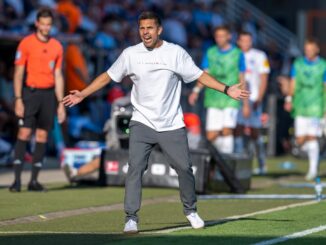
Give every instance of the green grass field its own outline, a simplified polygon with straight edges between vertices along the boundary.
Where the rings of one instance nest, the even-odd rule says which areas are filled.
[[[37,245],[66,244],[187,244],[253,244],[272,239],[326,225],[326,201],[316,202],[304,200],[198,200],[198,211],[208,225],[205,229],[197,230],[190,229],[188,224],[182,212],[182,208],[178,195],[178,189],[144,188],[143,195],[143,204],[140,214],[139,235],[126,236],[122,234],[124,215],[122,205],[123,201],[124,189],[119,187],[71,187],[65,183],[58,183],[49,186],[49,193],[31,193],[24,191],[20,193],[9,193],[7,189],[0,189],[0,244],[33,244]],[[307,166],[305,160],[288,157],[284,158],[272,158],[268,160],[269,174],[265,176],[253,177],[252,182],[252,189],[247,193],[252,194],[314,194],[314,190],[310,188],[296,188],[284,187],[285,184],[305,183],[304,177]],[[326,229],[286,241],[282,244],[326,244]],[[295,168],[290,170],[280,169],[280,163],[288,159],[295,164]],[[326,181],[326,162],[322,160],[321,169],[322,180]],[[276,211],[276,207],[283,207]]]

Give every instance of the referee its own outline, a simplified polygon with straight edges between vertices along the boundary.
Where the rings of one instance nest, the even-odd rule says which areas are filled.
[[[142,12],[138,20],[139,32],[142,42],[124,50],[120,56],[108,70],[100,75],[87,87],[81,91],[74,90],[62,100],[65,105],[70,106],[80,103],[83,99],[106,85],[112,80],[119,82],[127,75],[133,80],[133,86],[131,94],[131,101],[134,109],[130,124],[129,165],[125,186],[125,196],[124,207],[126,215],[124,233],[138,233],[138,212],[141,205],[141,195],[142,175],[147,167],[149,155],[155,145],[159,145],[168,158],[170,163],[177,173],[180,187],[180,197],[183,204],[184,213],[194,229],[203,228],[204,223],[197,213],[196,208],[195,180],[192,170],[182,110],[180,105],[181,87],[181,81],[188,82],[198,80],[205,85],[228,94],[231,98],[248,98],[248,92],[239,89],[239,84],[229,87],[217,81],[197,67],[187,52],[180,46],[161,40],[159,36],[163,31],[160,18],[154,12]]]
[[[33,154],[31,179],[28,185],[28,191],[47,191],[37,180],[38,175],[43,163],[43,158],[45,154],[48,137],[48,133],[51,129],[53,124],[55,113],[57,113],[59,123],[63,122],[66,116],[65,109],[62,103],[56,103],[62,100],[64,92],[64,84],[61,67],[62,65],[63,49],[60,43],[49,35],[53,22],[53,15],[50,9],[39,9],[35,23],[36,32],[27,36],[20,42],[16,52],[15,63],[14,83],[15,103],[15,112],[19,120],[19,128],[14,153],[14,166],[15,178],[14,182],[9,189],[12,192],[21,192],[21,175],[27,143],[29,142],[34,128],[36,141],[34,153]],[[26,80],[23,84],[23,78],[26,70]]]

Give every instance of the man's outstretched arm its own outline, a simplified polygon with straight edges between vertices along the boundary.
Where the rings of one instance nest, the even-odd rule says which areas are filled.
[[[91,94],[97,91],[102,88],[106,85],[111,82],[111,78],[106,71],[94,79],[86,88],[81,91],[75,90],[70,91],[70,94],[64,97],[62,101],[62,103],[66,106],[72,107],[73,106],[79,103],[85,98]]]
[[[248,98],[250,94],[249,91],[240,88],[244,85],[242,83],[236,84],[230,87],[218,81],[211,76],[206,72],[203,72],[203,73],[198,79],[199,82],[205,86],[227,94],[230,97],[237,100]]]

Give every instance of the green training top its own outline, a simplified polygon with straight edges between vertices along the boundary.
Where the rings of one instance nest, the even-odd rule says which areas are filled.
[[[319,118],[323,117],[324,111],[324,97],[325,95],[324,90],[325,90],[324,86],[326,70],[326,62],[323,58],[318,58],[318,60],[313,62],[309,61],[305,58],[299,58],[295,60],[292,70],[291,75],[295,80],[295,88],[293,98],[293,116],[317,117]]]
[[[215,45],[208,49],[205,57],[206,61],[202,61],[207,65],[202,65],[204,69],[208,69],[209,74],[213,76],[216,79],[225,84],[230,86],[235,84],[239,82],[239,73],[245,71],[244,58],[243,53],[237,47],[233,47],[226,51],[222,51]],[[223,93],[217,91],[213,89],[207,88],[205,89],[204,106],[206,107],[222,109],[227,108],[239,108],[240,102],[231,98]]]

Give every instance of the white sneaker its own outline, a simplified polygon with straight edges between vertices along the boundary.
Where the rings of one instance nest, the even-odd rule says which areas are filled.
[[[317,173],[313,173],[309,172],[305,177],[305,180],[310,181],[314,180],[317,176]]]
[[[265,167],[261,168],[256,168],[253,170],[253,174],[256,175],[262,176],[267,174],[267,168]]]
[[[137,222],[131,219],[129,219],[125,224],[123,232],[126,233],[138,233]]]
[[[204,221],[200,218],[197,212],[194,212],[190,214],[186,216],[186,217],[191,224],[192,228],[197,229],[203,228],[205,225]]]

